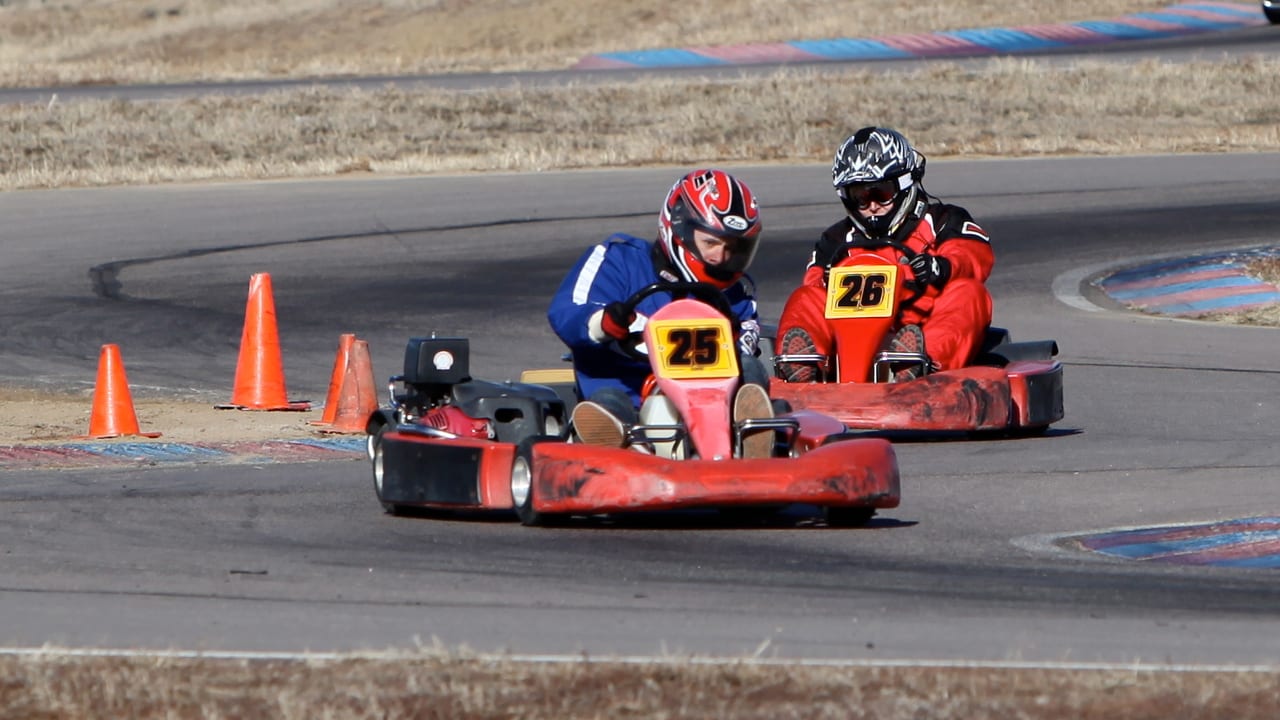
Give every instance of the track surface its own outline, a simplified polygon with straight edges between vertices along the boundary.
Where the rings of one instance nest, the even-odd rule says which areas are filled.
[[[710,516],[675,516],[547,530],[523,528],[507,519],[395,518],[381,514],[362,462],[2,472],[0,644],[248,650],[382,649],[438,641],[483,651],[612,655],[684,653],[827,658],[1249,663],[1280,662],[1280,577],[1273,571],[1143,565],[1060,548],[1052,537],[1131,526],[1280,514],[1276,331],[1152,318],[1098,308],[1073,294],[1093,273],[1149,258],[1274,243],[1280,233],[1280,155],[930,163],[928,188],[971,209],[994,237],[996,320],[1018,339],[1056,338],[1065,360],[1067,419],[1043,439],[901,443],[904,504],[864,530],[829,530],[799,511],[768,527],[729,526]],[[352,331],[370,342],[378,376],[396,373],[406,337],[434,332],[472,337],[474,374],[499,379],[554,362],[561,350],[543,320],[546,302],[569,264],[585,247],[615,230],[652,235],[658,199],[681,169],[176,186],[3,194],[0,276],[0,381],[80,387],[92,382],[101,343],[121,345],[135,392],[224,397],[234,370],[249,276],[272,272],[290,395],[324,397],[338,334]],[[824,167],[735,167],[763,200],[767,235],[755,268],[766,318],[775,318],[818,232],[839,215]]]

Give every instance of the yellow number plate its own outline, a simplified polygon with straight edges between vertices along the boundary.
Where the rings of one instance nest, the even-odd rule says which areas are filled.
[[[832,268],[829,274],[825,317],[831,319],[861,317],[888,317],[893,314],[895,293],[899,268],[895,265],[858,265]]]
[[[722,318],[718,320],[696,320],[678,319],[651,321],[647,324],[656,342],[657,355],[652,358],[656,373],[662,377],[685,379],[689,378],[712,379],[735,377],[739,374],[736,348],[728,321]]]

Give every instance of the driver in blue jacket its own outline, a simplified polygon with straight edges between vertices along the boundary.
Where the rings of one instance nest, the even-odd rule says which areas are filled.
[[[575,406],[573,422],[582,442],[623,447],[626,428],[641,419],[641,391],[650,371],[648,363],[636,359],[625,350],[631,333],[642,331],[649,315],[674,299],[664,292],[643,299],[629,315],[624,303],[638,291],[654,283],[701,282],[720,288],[738,321],[738,341],[744,381],[733,404],[735,420],[773,416],[767,393],[768,374],[757,357],[760,327],[752,280],[745,273],[756,252],[762,228],[757,201],[746,185],[722,170],[702,169],[687,173],[672,186],[660,211],[658,238],[653,242],[617,232],[587,251],[576,263],[555,294],[548,311],[549,323],[571,351],[578,390],[586,400]]]

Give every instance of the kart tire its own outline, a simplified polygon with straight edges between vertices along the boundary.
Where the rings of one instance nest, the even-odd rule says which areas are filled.
[[[535,435],[526,438],[518,444],[513,460],[510,480],[513,505],[520,522],[526,526],[547,526],[556,524],[562,518],[556,514],[541,512],[534,509],[536,491],[532,481],[533,471],[533,448],[537,443],[561,441],[559,437],[546,435]]]
[[[371,461],[373,482],[375,493],[385,512],[392,515],[401,515],[402,509],[399,505],[385,501],[382,496],[383,464],[384,460],[383,449],[383,437],[391,426],[387,424],[383,424],[367,437],[367,450]]]
[[[875,508],[867,507],[830,506],[825,508],[826,522],[829,527],[863,527],[869,523],[876,512]]]

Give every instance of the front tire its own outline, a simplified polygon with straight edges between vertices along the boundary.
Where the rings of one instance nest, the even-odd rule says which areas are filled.
[[[510,487],[514,508],[521,523],[526,526],[545,526],[554,524],[560,518],[556,514],[541,512],[535,509],[537,491],[534,482],[534,469],[533,448],[537,443],[557,441],[556,436],[536,435],[524,439],[517,446],[513,460],[510,481]]]

